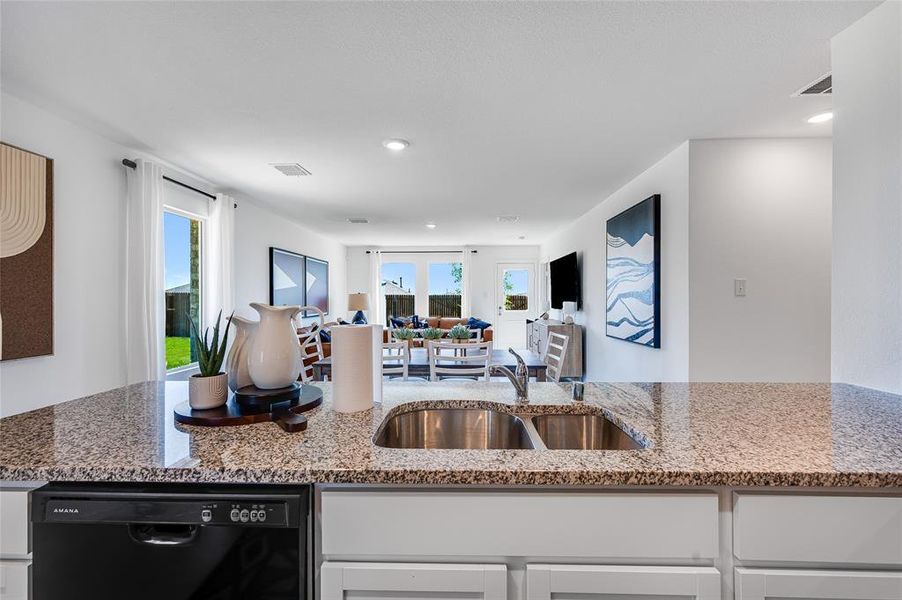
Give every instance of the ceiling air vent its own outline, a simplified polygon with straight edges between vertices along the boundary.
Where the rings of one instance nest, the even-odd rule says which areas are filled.
[[[515,223],[519,222],[520,218],[519,216],[511,215],[504,215],[496,217],[499,223]]]
[[[272,166],[283,174],[291,177],[310,176],[312,173],[297,163],[271,163]]]
[[[348,222],[354,224],[366,224],[370,222],[367,218],[359,217],[352,217],[347,219]]]
[[[832,74],[828,73],[794,93],[792,96],[796,97],[803,96],[832,94]]]

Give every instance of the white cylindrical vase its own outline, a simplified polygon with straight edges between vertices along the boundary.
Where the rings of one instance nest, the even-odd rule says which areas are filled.
[[[261,389],[276,389],[286,387],[297,381],[301,367],[301,351],[296,329],[291,319],[300,311],[300,306],[273,306],[251,302],[250,306],[260,314],[260,321],[249,347],[248,362],[248,370],[250,378],[255,386]]]
[[[374,404],[382,402],[382,325],[349,325],[347,326],[333,326],[331,330],[332,340],[332,351],[333,407],[335,411],[346,413],[362,411],[372,408]]]

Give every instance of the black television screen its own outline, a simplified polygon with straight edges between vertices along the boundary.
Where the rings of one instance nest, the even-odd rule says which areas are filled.
[[[581,291],[580,274],[577,261],[577,254],[574,252],[550,262],[551,300],[551,307],[557,309],[563,308],[563,302],[568,301],[577,302],[577,306],[581,305]]]

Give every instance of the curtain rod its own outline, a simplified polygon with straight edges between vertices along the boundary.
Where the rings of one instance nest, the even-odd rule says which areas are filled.
[[[214,200],[216,200],[216,196],[210,194],[192,186],[163,175],[162,178],[165,180],[190,190]],[[129,159],[123,159],[122,164],[127,167],[132,169],[136,169],[137,165],[135,162]]]
[[[428,251],[403,251],[399,250],[397,251],[376,251],[382,254],[444,254],[463,253],[463,250],[452,250],[442,251],[438,250]],[[367,250],[365,254],[370,254],[375,251]],[[470,252],[474,254],[477,253],[477,250],[470,250]]]

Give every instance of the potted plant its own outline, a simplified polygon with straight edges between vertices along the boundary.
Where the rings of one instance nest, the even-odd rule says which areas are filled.
[[[441,339],[444,335],[444,331],[438,328],[434,328],[430,327],[422,330],[421,336],[426,340],[437,340]]]
[[[220,325],[222,310],[217,317],[211,341],[209,338],[209,326],[201,336],[197,325],[189,314],[189,320],[191,328],[191,343],[198,362],[199,373],[190,377],[189,382],[189,404],[192,409],[199,410],[205,410],[220,407],[226,403],[228,396],[228,381],[227,374],[221,371],[225,355],[230,324],[231,326],[232,316],[228,318],[225,331],[220,342]]]
[[[462,325],[454,325],[449,332],[449,337],[457,343],[461,343],[469,341],[471,338],[471,332],[466,326]]]
[[[391,330],[392,337],[396,340],[401,341],[406,341],[409,348],[413,346],[413,339],[417,336],[416,332],[412,329],[406,328],[396,328]]]

